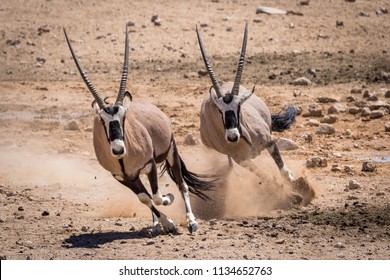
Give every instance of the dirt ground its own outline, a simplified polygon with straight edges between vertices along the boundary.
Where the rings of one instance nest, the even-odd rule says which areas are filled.
[[[337,0],[313,1],[279,1],[230,0],[160,1],[19,0],[0,2],[0,259],[390,259],[390,104],[390,32],[390,1]],[[282,156],[296,177],[305,177],[317,195],[307,206],[293,206],[282,203],[288,187],[281,179],[277,167],[266,151],[254,160],[262,173],[260,179],[238,165],[224,177],[225,181],[212,195],[215,201],[206,205],[194,198],[192,202],[200,227],[196,233],[190,235],[184,225],[185,217],[184,206],[173,182],[165,174],[160,180],[161,191],[175,193],[175,204],[160,209],[177,223],[178,234],[164,234],[157,228],[151,228],[151,214],[131,191],[119,184],[97,162],[92,143],[92,124],[94,113],[90,105],[93,99],[79,75],[72,59],[63,34],[65,26],[81,63],[102,96],[115,96],[118,90],[123,60],[125,23],[129,22],[130,62],[128,89],[135,99],[147,100],[156,105],[171,118],[179,150],[189,169],[200,173],[227,170],[227,158],[201,145],[199,131],[199,111],[201,103],[210,86],[196,39],[195,25],[199,23],[205,47],[218,78],[224,82],[234,78],[246,20],[249,26],[247,53],[242,82],[248,89],[256,84],[256,94],[266,102],[272,113],[278,113],[288,103],[302,109],[295,124],[284,133],[274,133],[274,137],[289,139],[297,145],[295,150],[282,150]],[[289,12],[284,15],[256,14],[259,5],[275,7]],[[295,79],[305,76],[312,82],[308,85],[294,84]],[[159,26],[150,20],[155,14],[161,21]],[[373,169],[362,169],[365,162]],[[186,143],[192,137],[195,143]]]

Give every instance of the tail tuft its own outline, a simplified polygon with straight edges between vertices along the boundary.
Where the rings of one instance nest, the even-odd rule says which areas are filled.
[[[270,116],[272,120],[272,125],[271,129],[272,131],[281,132],[291,127],[291,125],[295,122],[297,113],[297,110],[295,106],[289,105],[285,112],[280,112],[279,114]]]
[[[219,179],[212,176],[213,175],[197,174],[187,170],[186,165],[180,157],[182,175],[184,180],[188,186],[191,193],[199,197],[204,200],[212,200],[207,194],[203,193],[210,190],[216,185],[216,181]],[[167,171],[172,180],[176,182],[176,178],[168,161],[166,160],[163,166],[163,168],[160,174],[162,174]]]

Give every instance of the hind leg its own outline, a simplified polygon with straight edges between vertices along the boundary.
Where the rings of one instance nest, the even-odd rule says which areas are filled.
[[[183,199],[185,204],[186,214],[186,220],[188,229],[190,233],[194,232],[198,230],[198,224],[194,215],[192,211],[190,200],[189,191],[189,187],[183,179],[181,167],[181,160],[176,146],[174,142],[172,142],[171,149],[169,153],[167,158],[168,162],[171,166],[172,171],[174,180],[182,194]]]
[[[279,148],[277,146],[274,140],[267,146],[267,149],[270,154],[277,165],[282,175],[287,181],[292,182],[293,180],[293,176],[291,172],[288,168],[284,163],[280,154]]]
[[[161,225],[166,233],[176,232],[175,226],[172,220],[168,219],[167,216],[162,213],[156,208],[154,204],[151,196],[139,178],[138,177],[135,181],[125,180],[118,181],[129,188],[137,195],[140,202],[144,204],[151,209],[153,218],[153,225],[155,226],[157,223],[156,218]]]

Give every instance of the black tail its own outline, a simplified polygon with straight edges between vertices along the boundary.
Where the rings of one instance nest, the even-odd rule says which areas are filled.
[[[289,105],[285,112],[280,112],[279,114],[271,116],[272,122],[272,124],[271,131],[282,132],[290,127],[295,121],[297,113],[297,110],[295,106]]]
[[[185,164],[180,157],[182,175],[184,180],[187,184],[190,192],[204,200],[212,200],[207,194],[203,193],[212,189],[216,184],[218,180],[215,176],[203,174],[197,174],[192,172],[187,169]],[[176,179],[171,166],[167,160],[166,160],[163,166],[163,168],[160,174],[162,174],[167,171],[172,180],[176,183]]]

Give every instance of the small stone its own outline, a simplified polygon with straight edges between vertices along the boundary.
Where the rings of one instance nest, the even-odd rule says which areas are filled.
[[[337,99],[329,97],[319,97],[318,100],[319,103],[333,103],[338,101]]]
[[[274,242],[277,244],[284,244],[285,242],[285,240],[283,239],[279,239]]]
[[[284,138],[280,138],[276,140],[276,143],[279,149],[282,150],[294,150],[299,148],[299,146],[293,141],[289,139]]]
[[[368,106],[370,110],[378,110],[383,107],[383,108],[390,109],[390,105],[386,102],[382,101],[378,100],[380,101],[370,102],[369,102]]]
[[[358,87],[353,87],[350,92],[352,93],[350,94],[361,94],[362,93],[362,89]]]
[[[390,122],[389,122],[385,124],[385,132],[390,132]]]
[[[24,211],[24,210],[23,206],[19,206],[18,209],[18,211]]]
[[[293,91],[293,96],[296,97],[303,95],[301,94],[303,93],[299,90],[295,89]]]
[[[130,20],[127,22],[127,26],[130,27],[131,27],[135,26],[135,22],[134,22]]]
[[[309,5],[310,0],[301,0],[299,3],[300,5],[304,6],[307,5],[305,6]]]
[[[381,118],[385,116],[385,112],[382,110],[373,110],[375,111],[371,111],[370,118],[373,119]]]
[[[331,106],[328,109],[328,114],[337,114],[341,112],[346,112],[347,110],[343,105],[337,104],[335,104]]]
[[[390,98],[390,90],[387,90],[385,93],[384,97],[386,98]]]
[[[158,15],[153,15],[151,19],[151,22],[153,22],[155,26],[160,26],[161,24],[161,20]]]
[[[281,9],[270,7],[258,7],[256,10],[256,14],[265,13],[265,14],[274,15],[283,15],[287,14],[287,11]]]
[[[332,165],[331,171],[334,172],[341,172],[342,171],[340,167],[336,164],[337,165]]]
[[[209,222],[210,226],[214,226],[217,225],[217,219],[211,219]]]
[[[78,125],[77,121],[73,120],[71,121],[65,125],[64,129],[66,130],[73,131],[78,131],[80,130],[79,123]]]
[[[314,156],[315,157],[310,157],[306,162],[306,167],[310,168],[319,167],[327,167],[327,159],[325,158]]]
[[[344,244],[342,242],[338,242],[333,246],[336,248],[342,249],[340,248],[345,248]]]
[[[333,115],[329,115],[327,116],[326,116],[320,120],[321,123],[332,124],[336,122],[337,121],[337,117]]]
[[[358,180],[350,180],[348,185],[347,188],[349,190],[353,190],[358,189],[360,188],[360,184],[356,181]]]
[[[311,127],[318,127],[320,126],[320,122],[316,120],[312,119],[310,119],[306,122],[306,126],[307,125]]]
[[[146,245],[153,245],[157,242],[155,240],[151,239],[146,241]]]
[[[352,134],[351,130],[349,129],[345,129],[342,134],[344,136],[351,136]]]
[[[335,133],[335,131],[334,127],[328,124],[321,124],[318,129],[317,128],[316,134],[326,135],[330,135]]]
[[[344,27],[344,22],[339,20],[336,20],[336,27]]]
[[[298,78],[293,81],[293,85],[297,85],[304,86],[311,85],[312,82],[307,78],[305,77],[302,77]]]
[[[86,232],[89,231],[90,227],[88,226],[82,226],[81,229],[82,232]]]
[[[362,107],[361,116],[362,116],[366,117],[371,115],[371,111],[368,107],[364,107],[363,109]]]
[[[49,216],[50,213],[46,210],[45,210],[40,214],[43,216]]]
[[[234,29],[230,26],[228,26],[227,28],[226,26],[226,31],[229,32],[230,32]]]
[[[7,256],[5,255],[0,255],[0,260],[7,260]]]
[[[357,107],[352,107],[348,109],[348,111],[349,113],[354,115],[357,114],[358,114],[362,112],[362,109]]]
[[[363,161],[362,170],[362,171],[367,172],[374,172],[376,168],[376,165],[375,164],[371,162],[365,161],[364,163]]]
[[[192,134],[188,134],[185,138],[185,139],[183,143],[184,145],[189,146],[193,146],[198,144],[198,142],[194,137]]]
[[[303,117],[323,117],[323,114],[322,109],[319,105],[315,104],[311,104],[313,105],[309,105],[308,112],[305,113],[304,112]]]

